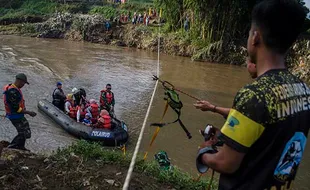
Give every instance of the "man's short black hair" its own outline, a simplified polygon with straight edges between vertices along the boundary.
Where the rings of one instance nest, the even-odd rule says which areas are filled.
[[[111,84],[107,84],[106,86],[111,86]]]
[[[292,45],[299,35],[305,21],[306,16],[306,12],[302,5],[295,0],[264,0],[255,6],[252,12],[252,23],[259,28],[262,33],[263,41],[266,46],[271,50],[277,53],[284,54]]]

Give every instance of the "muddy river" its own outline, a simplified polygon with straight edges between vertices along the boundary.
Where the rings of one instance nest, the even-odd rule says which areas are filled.
[[[44,98],[49,99],[57,81],[62,81],[65,93],[70,93],[73,87],[82,87],[86,89],[88,98],[99,99],[100,91],[108,83],[112,83],[112,90],[115,94],[116,103],[115,112],[118,117],[126,122],[130,130],[130,141],[128,146],[129,150],[133,150],[140,131],[155,83],[151,77],[156,74],[158,54],[129,48],[121,48],[88,43],[59,40],[52,40],[20,37],[14,36],[0,36],[0,85],[3,86],[14,81],[16,73],[23,72],[27,75],[30,85],[27,85],[22,89],[25,97],[27,110],[35,110],[39,114],[34,118],[27,117],[30,123],[33,137],[27,141],[27,147],[35,152],[50,153],[60,147],[66,146],[77,140],[65,132],[61,127],[54,123],[37,109],[38,100]],[[194,62],[187,58],[164,55],[160,55],[160,76],[182,90],[201,99],[205,99],[222,106],[231,106],[235,94],[244,84],[252,82],[244,67],[206,63]],[[198,130],[203,128],[208,123],[217,126],[223,126],[224,118],[213,113],[200,112],[192,106],[195,100],[181,94],[180,97],[184,105],[181,118],[183,122],[192,134],[193,138],[189,140],[179,125],[175,124],[162,128],[150,152],[148,159],[153,159],[153,155],[160,150],[166,151],[174,164],[195,176],[197,175],[195,164],[196,149],[203,139]],[[308,145],[295,185],[294,189],[303,190],[310,189],[310,161],[310,147]],[[159,85],[147,123],[159,122],[164,109],[163,90],[162,86]],[[0,139],[11,140],[16,134],[15,129],[8,120],[1,117],[0,126]],[[140,155],[146,150],[155,128],[147,126],[143,139]],[[166,115],[164,121],[173,121],[177,115],[170,109]],[[0,100],[0,115],[4,114],[3,100]]]

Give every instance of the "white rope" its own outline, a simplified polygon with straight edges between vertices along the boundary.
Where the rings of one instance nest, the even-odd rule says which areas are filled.
[[[140,146],[144,132],[148,116],[149,116],[150,111],[152,103],[153,102],[157,87],[158,83],[158,80],[156,80],[156,81],[153,92],[144,120],[139,136],[134,152],[129,168],[127,174],[124,185],[123,186],[123,190],[128,190],[132,174],[135,164],[137,155],[139,151]],[[159,69],[160,61],[159,63],[160,45],[160,35],[158,38],[158,51],[157,70],[157,75],[159,78]],[[159,26],[159,35],[160,33],[160,24]]]

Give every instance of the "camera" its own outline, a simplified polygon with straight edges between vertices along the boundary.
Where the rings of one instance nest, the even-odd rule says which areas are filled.
[[[203,136],[205,141],[208,141],[213,137],[217,136],[217,140],[216,144],[213,145],[214,149],[219,146],[223,146],[224,143],[223,142],[217,135],[216,132],[217,134],[217,129],[212,125],[211,124],[207,124],[204,130],[199,130],[200,134]]]
[[[213,126],[209,124],[207,124],[205,129],[204,130],[200,130],[201,135],[204,137],[205,141],[208,141],[209,140],[216,135],[216,128]]]
[[[196,159],[196,166],[199,173],[204,173],[208,171],[209,167],[201,162],[201,159],[202,155],[206,153],[213,154],[218,152],[216,145],[211,145],[213,146],[208,146],[203,148],[199,150],[198,155]],[[212,138],[216,136],[217,129],[213,126],[209,124],[207,124],[204,130],[199,130],[200,134],[203,136],[205,141],[208,141]]]

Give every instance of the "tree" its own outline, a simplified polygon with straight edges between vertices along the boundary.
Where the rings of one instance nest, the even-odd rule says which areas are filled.
[[[174,31],[180,28],[181,26],[181,24],[180,20],[183,14],[184,10],[183,4],[184,4],[183,0],[155,0],[155,5],[160,8],[163,8],[163,17],[166,21],[169,26],[170,30],[172,30]]]
[[[241,38],[247,35],[248,30],[250,26],[250,17],[252,10],[256,3],[257,3],[263,0],[223,0],[219,1],[211,0],[154,0],[157,7],[163,8],[164,17],[170,27],[169,28],[174,31],[179,29],[183,26],[182,21],[185,17],[185,15],[190,15],[191,19],[191,31],[192,35],[198,38],[201,38],[209,43],[217,42],[223,40],[228,41]],[[303,5],[306,12],[309,13],[309,9],[305,5],[304,0],[296,0]]]

